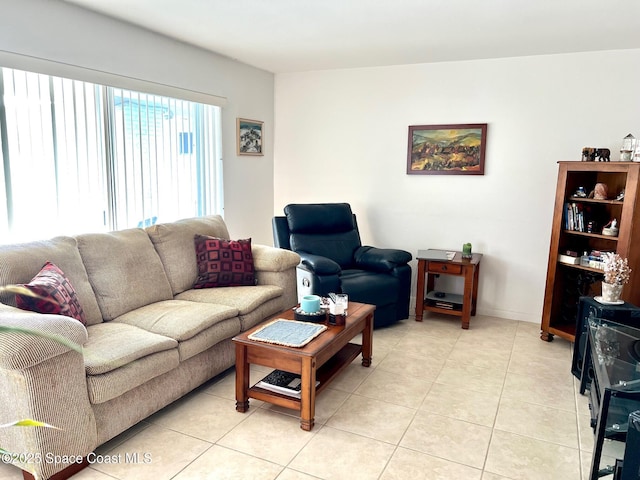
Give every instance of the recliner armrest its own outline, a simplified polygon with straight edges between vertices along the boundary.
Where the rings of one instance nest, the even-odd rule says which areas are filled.
[[[407,251],[396,249],[384,249],[368,246],[360,246],[354,253],[354,259],[357,266],[364,269],[380,272],[388,272],[392,270],[397,266],[406,264],[412,260],[412,255]]]
[[[329,258],[304,252],[298,252],[301,258],[301,263],[312,271],[318,275],[334,275],[341,272],[341,268],[339,264]]]

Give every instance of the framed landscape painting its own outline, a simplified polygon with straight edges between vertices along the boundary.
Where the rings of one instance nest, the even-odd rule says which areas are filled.
[[[487,124],[458,124],[456,125],[431,125],[409,126],[408,145],[407,174],[437,174],[484,175]]]
[[[237,118],[237,155],[251,155],[258,156],[263,155],[263,122],[259,121]]]

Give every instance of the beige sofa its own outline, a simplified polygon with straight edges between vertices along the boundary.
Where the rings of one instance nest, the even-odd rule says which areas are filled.
[[[210,216],[156,225],[150,228],[56,238],[46,241],[0,247],[0,285],[28,283],[48,260],[57,265],[71,281],[85,314],[87,326],[67,316],[34,313],[15,308],[15,296],[5,293],[0,299],[0,325],[25,327],[64,337],[82,346],[82,354],[48,338],[12,332],[0,332],[0,425],[26,418],[43,421],[59,428],[0,428],[0,447],[18,455],[16,465],[38,478],[48,478],[89,454],[97,447],[233,365],[235,361],[232,337],[280,311],[296,304],[295,270],[300,258],[291,251],[253,244],[252,249],[257,285],[249,286],[192,289],[198,272],[193,237],[198,234],[230,239],[222,217]]]

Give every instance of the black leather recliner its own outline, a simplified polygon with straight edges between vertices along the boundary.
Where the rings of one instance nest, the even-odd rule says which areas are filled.
[[[322,204],[289,204],[284,209],[285,216],[273,217],[274,246],[294,251],[302,257],[298,270],[298,291],[325,296],[330,292],[348,294],[351,301],[376,305],[374,327],[385,326],[408,317],[411,285],[411,268],[407,263],[413,258],[409,252],[396,249],[382,249],[362,245],[355,217],[348,203],[326,203]]]

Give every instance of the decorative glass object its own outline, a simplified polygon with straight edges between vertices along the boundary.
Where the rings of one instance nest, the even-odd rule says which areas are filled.
[[[629,134],[623,138],[620,154],[620,161],[630,161],[634,160],[634,153],[636,149],[637,143],[637,139],[631,134]]]

